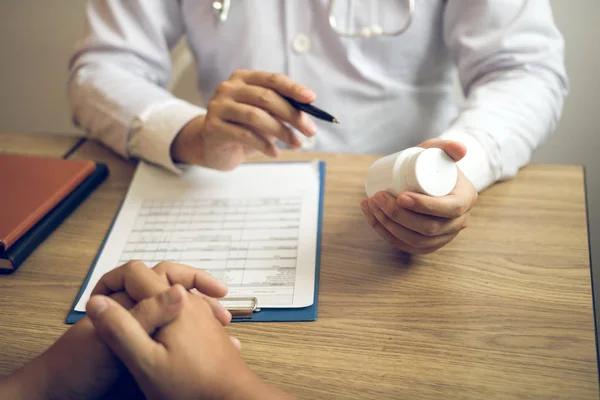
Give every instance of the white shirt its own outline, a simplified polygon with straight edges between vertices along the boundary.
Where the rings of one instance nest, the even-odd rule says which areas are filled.
[[[78,43],[70,66],[69,97],[76,123],[122,156],[142,158],[177,172],[168,152],[177,132],[190,120],[206,112],[202,105],[193,105],[176,98],[165,89],[171,73],[170,50],[185,34],[197,64],[198,88],[203,98],[209,100],[218,84],[240,68],[284,73],[317,93],[315,105],[328,111],[342,122],[339,126],[317,120],[318,131],[314,149],[324,151],[389,154],[417,144],[429,138],[441,137],[466,143],[468,156],[458,164],[478,190],[513,175],[530,160],[531,154],[554,130],[569,86],[564,66],[564,42],[554,23],[548,0],[416,0],[413,22],[406,32],[397,37],[343,38],[334,32],[328,22],[328,0],[293,1],[263,0],[233,1],[226,21],[219,24],[213,12],[211,0],[98,0],[89,2],[85,37]],[[378,23],[385,30],[396,30],[405,23],[408,11],[406,0],[349,1],[338,0],[334,12],[341,27],[352,30]],[[464,101],[453,94],[453,74],[457,71],[465,97]]]

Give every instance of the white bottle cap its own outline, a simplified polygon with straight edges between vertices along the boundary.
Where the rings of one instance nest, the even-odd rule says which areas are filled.
[[[406,181],[409,190],[433,196],[444,196],[450,193],[455,187],[458,175],[456,164],[443,150],[436,148],[430,148],[412,156],[408,163],[406,173]]]

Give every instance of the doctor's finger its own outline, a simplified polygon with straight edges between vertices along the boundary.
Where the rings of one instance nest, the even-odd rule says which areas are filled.
[[[455,233],[465,229],[468,225],[470,215],[468,213],[456,218],[445,218],[421,214],[404,208],[398,205],[393,208],[391,212],[387,209],[383,209],[384,213],[393,220],[403,226],[415,232],[429,237]]]
[[[397,199],[387,192],[379,192],[374,195],[370,201],[375,204],[393,221],[413,231],[426,236],[437,236],[445,234],[458,232],[467,226],[469,215],[466,214],[458,218],[445,218],[421,214],[403,207],[397,203]]]
[[[404,252],[412,254],[427,254],[433,252],[446,245],[454,236],[447,236],[445,240],[439,241],[432,246],[434,247],[415,247],[408,244],[403,241],[395,235],[385,226],[378,219],[371,211],[368,204],[368,200],[366,199],[361,202],[361,207],[369,224],[381,238],[393,247]]]
[[[271,89],[252,85],[242,85],[233,96],[234,100],[258,107],[264,110],[280,119],[292,125],[307,136],[313,136],[317,130],[316,126],[308,116],[295,108],[286,100],[277,93]]]
[[[382,226],[386,228],[386,230],[399,240],[412,248],[414,252],[422,252],[426,249],[433,248],[447,243],[453,239],[456,233],[445,234],[436,236],[426,236],[411,230],[395,222],[386,215],[383,211],[370,201],[369,206],[371,212]]]
[[[390,245],[398,250],[411,254],[428,254],[436,251],[446,245],[449,242],[441,242],[432,247],[417,248],[409,245],[405,243],[392,234],[385,226],[375,219],[375,223],[371,225],[379,237],[386,241]]]
[[[316,97],[315,93],[303,85],[282,74],[276,73],[257,71],[235,71],[234,76],[237,72],[243,81],[251,85],[260,86],[271,89],[282,95],[290,97],[297,101],[306,103],[313,102]]]
[[[220,113],[221,117],[228,121],[243,125],[254,132],[259,132],[265,136],[272,136],[291,146],[292,148],[296,148],[302,145],[300,140],[293,131],[263,109],[242,103],[231,102],[227,102]]]

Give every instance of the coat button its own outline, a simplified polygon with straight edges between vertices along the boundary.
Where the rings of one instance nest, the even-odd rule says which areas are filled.
[[[300,54],[305,53],[309,51],[311,46],[311,42],[309,37],[303,34],[298,34],[294,39],[292,45],[293,50],[298,53]]]

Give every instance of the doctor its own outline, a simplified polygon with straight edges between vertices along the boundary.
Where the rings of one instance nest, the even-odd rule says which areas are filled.
[[[300,1],[255,0],[235,1],[158,0],[98,0],[88,2],[86,34],[78,44],[70,64],[69,97],[75,123],[123,157],[141,158],[177,173],[176,161],[226,170],[236,167],[248,154],[260,152],[276,159],[279,153],[276,140],[298,149],[306,137],[315,150],[389,154],[411,146],[440,147],[457,161],[461,171],[456,189],[448,196],[437,198],[406,192],[394,198],[383,191],[360,203],[369,225],[393,247],[412,253],[430,253],[450,242],[466,225],[478,192],[498,181],[512,177],[529,162],[532,152],[552,133],[559,118],[568,86],[564,65],[564,40],[554,24],[548,0],[322,0]],[[165,89],[171,74],[170,50],[185,34],[196,61],[199,91],[206,102],[199,107],[177,98]],[[281,95],[317,105],[339,118],[340,126],[315,120],[292,108]],[[464,99],[458,99],[453,90],[453,76],[457,71]]]

